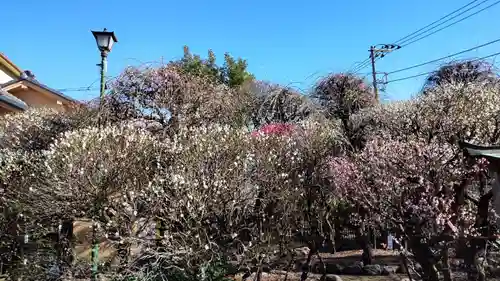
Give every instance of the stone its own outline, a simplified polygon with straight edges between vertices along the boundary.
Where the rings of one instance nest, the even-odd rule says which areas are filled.
[[[256,273],[253,273],[249,275],[248,274],[244,275],[243,276],[241,280],[244,281],[251,281],[256,280]],[[264,280],[272,280],[271,277],[272,275],[268,273],[262,272],[261,275],[261,279]]]
[[[337,275],[329,274],[330,275],[326,275],[324,279],[324,281],[342,281],[341,277]]]
[[[374,265],[365,265],[363,268],[363,273],[366,275],[373,276],[382,275],[383,267],[377,264],[372,264]]]
[[[407,273],[405,267],[401,265],[397,267],[396,272],[396,273],[401,274],[405,274]]]
[[[388,266],[384,266],[382,269],[382,275],[386,275],[386,276],[388,275],[395,274],[396,271],[394,267]]]
[[[342,274],[351,275],[363,275],[364,272],[362,263],[358,263],[345,267],[342,273]]]
[[[326,264],[326,273],[329,274],[341,274],[343,272],[344,268],[342,265],[338,264]]]
[[[299,248],[295,248],[293,251],[297,259],[298,258],[307,258],[308,255],[310,250],[308,247],[301,247]]]

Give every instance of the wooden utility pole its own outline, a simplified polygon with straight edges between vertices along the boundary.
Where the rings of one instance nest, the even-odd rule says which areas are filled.
[[[376,48],[376,46],[375,46],[371,46],[369,52],[370,50],[370,56],[372,68],[372,74],[374,93],[374,98],[378,101],[379,97],[378,93],[377,80],[377,75],[375,67],[375,58],[379,56],[380,53],[380,58],[384,57],[386,53],[392,52],[393,50],[402,48],[401,47],[401,46],[393,44],[379,44],[377,46],[381,46],[380,48]]]
[[[378,95],[377,81],[375,65],[375,48],[376,47],[372,46],[370,48],[370,55],[372,70],[372,77],[373,81],[374,97],[377,102],[379,98]]]

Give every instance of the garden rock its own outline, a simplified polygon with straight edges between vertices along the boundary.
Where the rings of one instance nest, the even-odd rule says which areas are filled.
[[[388,266],[384,266],[382,270],[382,275],[389,275],[394,274],[396,270],[395,269],[394,267]]]
[[[307,258],[308,255],[310,250],[308,247],[301,247],[299,248],[295,248],[293,251],[295,255],[295,257],[299,259],[303,258]]]
[[[332,275],[326,275],[324,281],[342,281],[341,277],[340,276],[331,274]]]
[[[374,276],[381,275],[383,271],[383,267],[377,264],[373,264],[375,265],[365,265],[363,268],[363,272],[365,275]]]
[[[348,275],[361,275],[364,273],[363,268],[363,264],[361,263],[358,263],[345,267],[342,273]]]

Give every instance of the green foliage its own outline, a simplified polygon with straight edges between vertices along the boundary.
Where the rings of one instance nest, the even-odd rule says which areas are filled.
[[[228,264],[225,260],[217,260],[219,261],[212,262],[208,264],[204,267],[202,268],[203,272],[203,273],[201,280],[212,281],[230,281],[231,279],[227,277],[229,265]],[[199,280],[201,279],[196,279]]]
[[[237,88],[241,86],[246,82],[253,80],[254,76],[248,72],[247,67],[248,66],[247,61],[241,58],[234,58],[229,53],[225,53],[224,58],[224,64],[221,66],[217,65],[216,57],[213,51],[209,49],[207,59],[202,59],[198,54],[192,54],[187,46],[184,46],[184,53],[183,58],[178,61],[170,63],[180,68],[182,72],[195,76],[203,77],[214,83],[222,83],[232,88]]]
[[[246,60],[239,58],[235,60],[230,54],[226,53],[224,56],[225,63],[221,69],[221,74],[223,82],[230,87],[237,87],[243,85],[244,82],[254,79],[254,76],[247,71],[247,64]]]

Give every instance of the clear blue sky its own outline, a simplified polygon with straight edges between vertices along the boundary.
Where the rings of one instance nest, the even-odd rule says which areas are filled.
[[[182,45],[189,45],[193,52],[204,55],[210,47],[221,59],[224,52],[247,59],[251,71],[256,74],[257,78],[294,86],[307,90],[316,78],[330,72],[347,71],[355,62],[367,58],[367,48],[373,44],[392,42],[471,1],[469,0],[431,0],[409,1],[396,0],[376,1],[336,1],[332,0],[310,1],[255,0],[251,1],[220,1],[196,0],[176,1],[86,0],[58,1],[21,0],[1,3],[3,28],[0,43],[0,50],[22,68],[32,70],[43,83],[57,89],[86,86],[98,79],[98,70],[95,64],[99,62],[99,54],[90,30],[106,28],[115,32],[119,40],[109,56],[109,76],[117,75],[124,67],[150,61],[159,61],[163,55],[165,62],[182,56]],[[500,4],[488,10],[412,45],[397,51],[378,62],[378,71],[389,71],[447,55],[500,37]],[[393,99],[406,99],[420,88],[423,78],[388,84],[386,97]],[[500,43],[469,53],[461,57],[479,57],[500,51]],[[439,65],[435,64],[394,75],[393,79],[431,70]],[[77,99],[88,99],[98,94],[93,92],[68,92]]]

